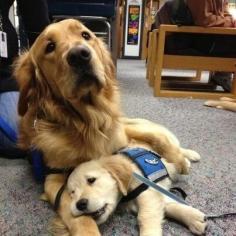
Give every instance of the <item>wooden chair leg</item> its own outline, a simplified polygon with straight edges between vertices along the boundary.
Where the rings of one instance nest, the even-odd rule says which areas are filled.
[[[154,33],[153,36],[152,41],[153,39],[152,44],[152,49],[151,53],[152,55],[151,59],[150,76],[149,85],[153,87],[154,86],[155,72],[155,66],[157,62],[156,63],[157,57],[157,52],[156,54],[157,49],[158,37],[158,33]]]
[[[201,70],[197,70],[196,73],[195,81],[196,79],[196,81],[200,81],[201,80],[202,72]]]
[[[155,33],[151,32],[149,34],[148,52],[147,58],[146,73],[146,78],[149,82],[150,81],[151,71],[152,63],[151,65],[152,61],[152,56],[154,55],[152,55],[153,39],[153,34]]]
[[[161,86],[162,74],[163,60],[165,44],[165,32],[164,30],[160,30],[158,34],[158,40],[157,47],[155,53],[155,69],[154,74],[155,72],[154,81],[154,96],[160,96],[161,94]]]
[[[232,87],[231,91],[232,95],[234,95],[236,98],[236,72],[234,72],[233,76]]]

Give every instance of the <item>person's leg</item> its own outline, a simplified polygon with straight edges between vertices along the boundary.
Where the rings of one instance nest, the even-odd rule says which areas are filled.
[[[202,53],[198,51],[193,47],[192,42],[194,37],[190,34],[180,33],[173,33],[169,35],[167,35],[165,43],[165,52],[166,54],[177,55],[202,55]]]
[[[223,36],[217,35],[214,40],[214,44],[209,54],[210,56],[221,57],[231,57],[235,58],[236,56],[236,48],[235,46],[236,36],[224,35]],[[211,81],[217,85],[222,86],[222,87],[226,92],[230,92],[231,91],[232,83],[232,73],[226,72],[214,72],[210,78]]]
[[[211,51],[210,52],[210,56],[221,57],[226,57],[235,58],[236,56],[236,48],[235,46],[236,36],[232,35],[216,35],[214,39],[214,45]]]
[[[16,87],[16,84],[14,80],[10,79],[11,75],[11,65],[15,57],[17,56],[18,52],[18,46],[17,35],[16,31],[9,18],[9,11],[14,1],[12,0],[1,0],[0,3],[1,32],[2,31],[6,33],[6,38],[5,38],[7,46],[7,57],[1,57],[0,55],[0,88],[4,86],[5,87],[6,87],[9,91],[13,85],[15,91]],[[0,92],[5,91],[2,88]]]
[[[27,154],[21,150],[17,148],[15,140],[11,140],[14,138],[12,132],[9,131],[9,128],[15,132],[17,135],[18,131],[18,121],[17,106],[19,94],[19,92],[9,91],[11,92],[1,92],[1,85],[0,88],[0,119],[2,119],[2,125],[0,125],[0,156],[4,157],[5,158],[21,158],[23,157]],[[9,126],[8,130],[5,124],[3,123],[5,123]],[[6,89],[8,89],[7,86]]]
[[[210,53],[213,47],[215,38],[214,35],[206,34],[194,34],[193,40],[192,42],[193,48],[197,51],[202,55],[206,56],[210,55]]]
[[[35,1],[29,0],[19,0],[17,1],[19,9],[28,37],[29,41],[29,45],[32,45],[35,40],[37,37],[42,31],[50,22],[48,12],[47,0],[39,0]]]
[[[236,49],[235,46],[233,46],[236,38],[232,36],[228,36],[212,35],[211,34],[207,35],[197,34],[193,41],[193,48],[205,55],[205,56],[222,57],[235,57],[236,53]],[[228,92],[231,91],[232,75],[232,73],[226,72],[214,72],[210,73],[209,81],[217,86],[217,85],[222,86],[223,89]]]

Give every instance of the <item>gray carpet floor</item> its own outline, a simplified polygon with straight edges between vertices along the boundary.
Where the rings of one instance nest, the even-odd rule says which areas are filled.
[[[131,117],[139,117],[146,118],[164,125],[176,134],[184,147],[189,147],[199,152],[203,159],[198,163],[193,163],[191,174],[183,178],[178,184],[188,193],[187,202],[200,209],[208,214],[215,214],[227,212],[236,211],[236,113],[215,109],[208,108],[203,106],[203,100],[156,98],[152,97],[152,90],[149,88],[145,79],[145,66],[143,61],[120,60],[118,63],[118,79],[120,83],[122,96],[122,106],[125,114]],[[0,158],[0,235],[13,236],[28,236],[49,235],[47,228],[51,218],[53,217],[54,213],[50,206],[46,203],[39,201],[39,196],[42,191],[42,186],[35,183],[32,177],[30,167],[26,160],[8,160]],[[104,236],[125,236],[138,235],[138,231],[137,222],[135,216],[128,214],[123,209],[118,209],[114,216],[105,224],[100,227]],[[209,221],[209,226],[206,235],[215,236],[236,236],[236,218],[231,217]],[[186,228],[174,222],[166,220],[164,224],[164,235],[181,236],[192,235]]]

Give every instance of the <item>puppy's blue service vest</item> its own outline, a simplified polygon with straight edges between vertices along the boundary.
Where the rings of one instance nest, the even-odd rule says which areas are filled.
[[[157,182],[169,176],[169,175],[166,168],[161,159],[161,157],[158,153],[142,148],[126,148],[121,150],[118,152],[130,158],[139,168],[144,176],[154,182]],[[131,200],[135,198],[149,187],[145,186],[147,185],[142,184],[132,191],[126,196],[122,198],[121,202],[126,202]]]

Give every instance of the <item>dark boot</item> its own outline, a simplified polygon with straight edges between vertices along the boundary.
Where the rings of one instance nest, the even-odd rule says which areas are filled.
[[[232,84],[232,73],[224,72],[216,72],[212,74],[210,78],[210,82],[212,82],[219,86],[222,86],[223,90],[227,92],[231,92]]]

